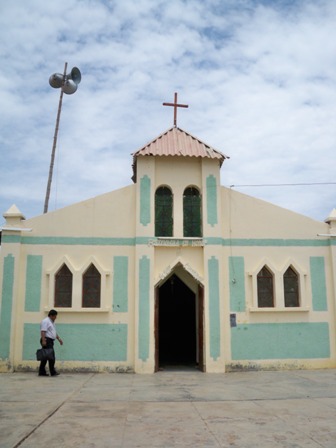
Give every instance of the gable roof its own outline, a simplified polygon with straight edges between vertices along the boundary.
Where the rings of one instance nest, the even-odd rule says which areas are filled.
[[[221,166],[225,159],[229,157],[198,139],[180,128],[174,126],[163,133],[137,151],[133,153],[133,181],[136,182],[136,158],[140,156],[170,156],[195,157],[217,159]]]

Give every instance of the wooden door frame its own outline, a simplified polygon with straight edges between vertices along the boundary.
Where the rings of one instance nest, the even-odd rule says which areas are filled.
[[[157,372],[159,371],[159,286],[155,287],[154,295],[155,299],[154,308],[154,339],[155,345],[154,349],[155,355],[155,364],[154,371]]]
[[[198,340],[198,367],[200,371],[205,372],[205,368],[204,359],[205,359],[204,352],[204,289],[202,285],[198,283]]]

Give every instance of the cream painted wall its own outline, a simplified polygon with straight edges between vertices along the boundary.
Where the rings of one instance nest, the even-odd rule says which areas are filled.
[[[168,276],[174,269],[177,264],[182,264],[186,270],[193,273],[195,277],[204,280],[204,259],[203,248],[199,247],[155,247],[154,278],[154,282],[157,284]]]
[[[130,186],[86,200],[64,208],[33,218],[26,220],[25,226],[33,229],[29,236],[56,236],[79,237],[131,237],[135,235],[135,221],[129,217],[133,217],[136,204],[135,201],[136,185],[130,185]]]
[[[233,238],[289,238],[293,239],[297,238],[323,239],[317,237],[317,233],[329,233],[329,227],[326,223],[320,222],[264,201],[260,200],[225,187],[221,187],[222,212],[223,214],[221,235],[226,238],[230,236]]]
[[[19,223],[32,232],[3,232],[4,237],[14,238],[3,243],[0,255],[1,277],[5,258],[11,254],[15,257],[11,326],[11,366],[20,369],[36,369],[36,361],[22,361],[24,324],[39,324],[53,304],[54,275],[65,260],[74,275],[73,310],[60,310],[57,324],[68,326],[79,324],[127,324],[127,359],[121,362],[107,361],[65,361],[62,367],[70,369],[113,369],[121,367],[143,373],[154,372],[155,341],[154,336],[155,286],[166,279],[177,265],[182,265],[193,278],[204,286],[204,347],[206,369],[210,372],[224,372],[227,365],[232,365],[232,330],[230,326],[230,296],[231,292],[230,260],[238,258],[244,262],[244,281],[246,309],[235,312],[238,325],[275,324],[327,323],[330,335],[330,358],[300,360],[300,367],[336,366],[335,334],[335,246],[327,246],[326,239],[316,234],[329,232],[329,225],[220,186],[218,161],[198,158],[163,157],[139,157],[137,161],[137,184]],[[158,246],[153,245],[155,216],[154,197],[155,190],[160,184],[172,187],[174,198],[174,237],[183,239],[183,190],[190,185],[201,189],[203,205],[202,211],[204,247]],[[92,261],[102,274],[103,301],[101,310],[81,310],[81,275]],[[25,312],[27,255],[42,256],[41,309],[37,312]],[[274,310],[256,310],[256,294],[255,281],[258,271],[265,263],[274,271],[276,290],[276,306]],[[324,258],[325,267],[328,310],[315,312],[312,307],[310,260],[311,256]],[[114,269],[113,259],[122,256],[128,259],[128,311],[120,313],[112,309]],[[303,307],[299,310],[283,310],[282,275],[290,264],[300,273]],[[217,200],[217,223],[208,223],[207,181],[212,175],[215,181]],[[141,223],[141,182],[143,178],[150,193],[149,223]],[[260,360],[253,365],[283,368],[296,365],[294,359],[274,361]],[[218,268],[218,286],[209,271],[212,261]],[[142,309],[149,324],[145,329],[141,318]],[[218,333],[212,331],[218,316],[220,324]],[[0,369],[8,369],[7,360],[0,362]],[[149,289],[143,296],[143,284]],[[241,361],[242,366],[249,365],[249,361]],[[219,300],[217,309],[216,297],[217,287]],[[211,338],[215,341],[218,334],[219,342],[211,343]],[[211,309],[210,297],[215,305]]]

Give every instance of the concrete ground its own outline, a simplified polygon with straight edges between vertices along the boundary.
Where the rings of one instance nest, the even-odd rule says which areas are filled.
[[[336,447],[336,370],[301,371],[227,373],[223,374],[207,374],[196,371],[165,371],[150,375],[128,374],[72,374],[64,373],[57,377],[39,377],[33,373],[0,374],[0,448],[107,447],[134,448],[169,447],[224,447],[255,448],[298,447],[307,448]]]

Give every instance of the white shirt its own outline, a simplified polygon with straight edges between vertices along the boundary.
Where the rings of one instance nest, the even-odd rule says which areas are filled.
[[[49,338],[55,340],[57,336],[56,328],[54,322],[48,317],[46,317],[46,318],[42,320],[40,327],[41,331],[45,331],[46,333],[46,338]]]

